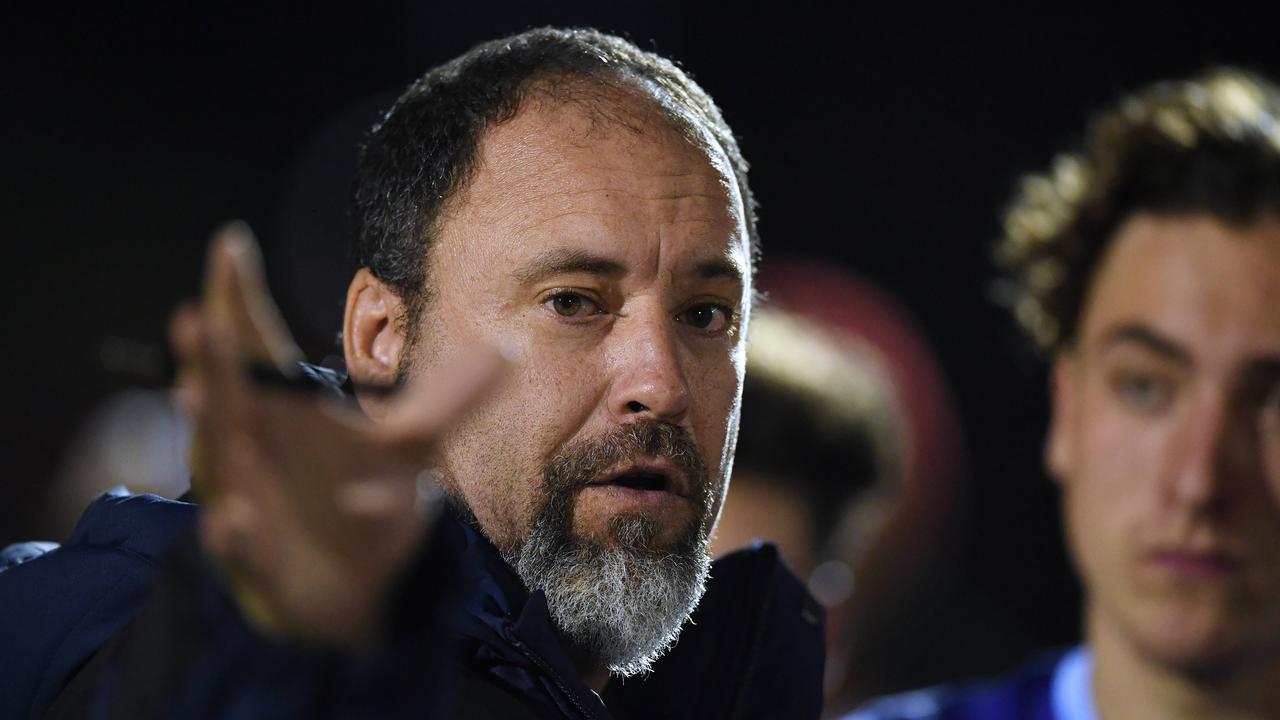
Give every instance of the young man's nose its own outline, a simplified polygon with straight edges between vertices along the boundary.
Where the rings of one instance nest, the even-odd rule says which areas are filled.
[[[1202,398],[1188,413],[1183,431],[1175,442],[1176,463],[1169,474],[1169,493],[1179,504],[1209,509],[1222,505],[1234,486],[1248,477],[1257,467],[1257,429],[1249,426],[1239,409],[1226,396]]]

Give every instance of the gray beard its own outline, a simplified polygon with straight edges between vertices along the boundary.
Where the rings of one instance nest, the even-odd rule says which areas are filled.
[[[711,507],[708,474],[692,442],[679,428],[659,423],[639,424],[584,447],[569,448],[551,463],[544,474],[544,504],[534,519],[528,539],[504,557],[530,591],[544,592],[551,618],[563,636],[578,649],[588,653],[615,674],[626,677],[650,671],[654,662],[674,644],[684,623],[701,599],[710,570],[709,542]],[[572,537],[572,504],[577,491],[617,461],[640,456],[668,457],[682,468],[691,486],[697,516],[671,548],[656,548],[653,541],[661,526],[653,519],[639,514],[620,515],[610,523],[610,534],[617,544],[607,547]]]
[[[654,662],[674,644],[684,623],[701,598],[711,566],[705,537],[689,546],[665,553],[623,544],[614,549],[573,542],[565,544],[558,529],[543,525],[536,527],[511,564],[527,587],[544,591],[552,619],[570,643],[591,653],[614,674],[626,677],[650,671]],[[651,535],[646,518],[621,518],[614,524],[621,541],[623,535]]]

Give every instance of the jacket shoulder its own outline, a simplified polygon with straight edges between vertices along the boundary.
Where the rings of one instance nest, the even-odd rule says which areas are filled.
[[[48,542],[31,541],[12,544],[0,550],[0,572],[37,558],[46,553],[59,547],[58,543]]]
[[[0,717],[37,717],[78,669],[104,644],[138,614],[160,561],[173,541],[193,526],[196,506],[151,495],[108,493],[89,505],[65,545],[27,543],[6,549],[0,583],[0,647],[6,648],[0,659]]]

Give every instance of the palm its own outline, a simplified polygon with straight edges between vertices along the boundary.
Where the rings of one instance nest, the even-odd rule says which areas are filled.
[[[369,642],[378,625],[378,611],[391,582],[424,536],[431,517],[431,504],[421,501],[433,447],[441,429],[463,411],[498,363],[469,363],[468,372],[408,387],[394,403],[384,423],[374,423],[334,399],[255,386],[243,371],[247,361],[266,363],[289,373],[300,356],[266,291],[252,240],[234,228],[214,243],[202,306],[182,311],[175,319],[175,347],[184,363],[183,384],[198,429],[193,457],[196,486],[203,502],[201,534],[205,549],[226,572],[236,598],[251,619],[268,631],[308,640],[351,645]]]

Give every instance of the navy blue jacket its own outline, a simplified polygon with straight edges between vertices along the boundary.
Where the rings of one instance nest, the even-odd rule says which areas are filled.
[[[446,513],[395,591],[382,651],[364,658],[274,642],[255,633],[242,618],[198,548],[193,531],[196,506],[149,496],[108,495],[93,502],[64,546],[42,554],[30,546],[8,549],[0,560],[0,717],[185,718],[356,717],[701,718],[817,718],[820,712],[824,647],[821,611],[768,544],[718,560],[705,596],[677,644],[647,677],[611,681],[601,699],[580,680],[553,627],[541,592],[529,593],[483,537]]]

